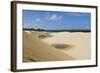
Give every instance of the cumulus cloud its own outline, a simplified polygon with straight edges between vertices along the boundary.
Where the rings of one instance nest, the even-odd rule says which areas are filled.
[[[37,23],[38,22],[42,20],[40,18],[36,18]]]
[[[46,17],[46,19],[54,21],[62,19],[62,16],[61,15],[53,14],[48,14]]]
[[[52,15],[48,18],[52,20],[53,20],[57,19],[57,15]]]

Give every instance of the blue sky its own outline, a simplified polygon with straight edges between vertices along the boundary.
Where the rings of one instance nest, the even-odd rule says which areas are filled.
[[[56,30],[59,29],[57,30],[62,29],[90,29],[91,21],[91,14],[89,13],[85,13],[71,12],[62,12],[58,11],[60,12],[52,11],[42,11],[28,10],[23,10],[23,18],[22,16],[23,24],[23,28],[32,28],[39,29],[37,28],[42,29],[52,30]]]

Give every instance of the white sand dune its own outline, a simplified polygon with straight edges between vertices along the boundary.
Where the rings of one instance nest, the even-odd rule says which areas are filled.
[[[55,48],[54,47],[43,42],[36,36],[41,33],[31,32],[24,32],[23,37],[24,40],[23,44],[24,48],[23,53],[23,60],[24,62],[35,61],[53,61],[68,60],[73,60],[74,58],[63,52]]]
[[[67,46],[58,50],[62,51],[70,56],[71,56],[77,60],[88,59],[90,59],[91,55],[91,33],[89,32],[85,33],[81,32],[76,32],[72,33],[68,32],[61,32],[57,33],[51,33],[52,37],[49,37],[41,40],[43,41],[50,45],[56,45],[56,49],[58,44],[58,47],[61,43],[63,46],[63,44]]]
[[[51,34],[50,33],[51,37],[48,37],[48,33],[46,32],[38,32],[34,31],[32,32],[28,31],[24,31],[24,36],[23,34],[24,38],[23,36],[24,40],[23,45],[24,46],[23,59],[24,62],[39,61],[53,61],[68,60],[81,60],[90,59],[91,55],[91,33],[89,32],[85,33],[81,32],[76,32],[72,33],[68,32],[62,32],[52,33]],[[42,38],[38,36],[40,36],[43,35]]]

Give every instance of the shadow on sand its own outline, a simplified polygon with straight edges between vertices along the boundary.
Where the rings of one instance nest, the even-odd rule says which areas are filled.
[[[64,48],[69,49],[73,48],[73,45],[67,44],[52,44],[53,47],[60,49],[66,49]]]

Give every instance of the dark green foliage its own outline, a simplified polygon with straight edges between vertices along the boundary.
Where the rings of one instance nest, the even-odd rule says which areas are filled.
[[[28,28],[23,28],[23,30],[34,31],[40,31],[53,32],[67,32],[65,31],[70,32],[91,32],[91,30],[87,29],[88,30],[84,29],[68,29],[70,30],[65,29],[55,30],[48,30],[40,29]]]

